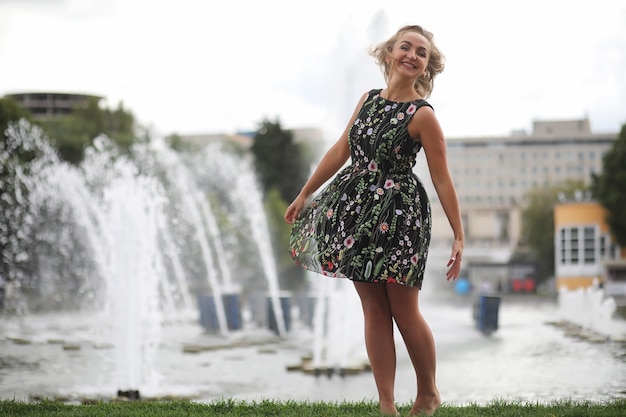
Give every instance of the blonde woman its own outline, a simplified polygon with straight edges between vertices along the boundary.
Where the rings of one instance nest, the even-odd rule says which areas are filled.
[[[419,293],[422,286],[431,233],[431,215],[428,197],[422,184],[413,172],[417,153],[424,150],[434,186],[450,224],[454,237],[446,278],[455,280],[460,272],[464,237],[457,194],[448,169],[444,135],[432,108],[426,100],[432,91],[434,78],[444,70],[444,57],[435,45],[431,33],[416,25],[402,26],[390,39],[370,50],[385,75],[386,87],[369,91],[362,95],[344,132],[322,159],[318,166],[285,213],[285,221],[293,226],[290,243],[292,258],[302,267],[328,276],[351,279],[360,298],[364,315],[366,347],[378,392],[381,414],[398,416],[394,396],[396,354],[393,331],[394,320],[400,331],[414,367],[417,380],[417,392],[410,415],[423,414],[432,415],[441,402],[435,379],[436,355],[433,335],[419,308]],[[333,180],[309,202],[310,196],[333,176]],[[349,157],[351,163],[342,169]]]

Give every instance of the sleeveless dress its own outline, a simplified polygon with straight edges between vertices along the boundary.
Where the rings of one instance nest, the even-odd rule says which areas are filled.
[[[356,281],[396,283],[421,289],[430,241],[431,223],[430,203],[424,187],[412,170],[422,144],[410,138],[407,127],[412,117],[421,106],[433,107],[423,99],[410,102],[394,102],[380,97],[381,89],[371,90],[348,133],[351,164],[340,171],[334,178],[305,208],[294,223],[290,238],[291,256],[300,267],[328,276],[351,279]]]

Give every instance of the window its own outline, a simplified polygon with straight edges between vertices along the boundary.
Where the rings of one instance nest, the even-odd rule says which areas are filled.
[[[573,264],[579,264],[579,245],[578,228],[570,228],[570,262]]]
[[[606,234],[600,235],[598,239],[599,243],[599,255],[600,259],[619,259],[620,257],[618,244],[612,243],[611,235],[607,233]]]
[[[595,227],[584,227],[583,232],[583,251],[584,249],[583,255],[583,259],[585,264],[591,264],[595,263],[596,259],[595,252]]]
[[[607,253],[607,246],[608,248],[607,241],[607,236],[605,235],[601,235],[599,239],[600,258],[603,259],[606,257]]]
[[[559,263],[562,265],[578,265],[582,264],[589,265],[598,263],[599,260],[609,255],[609,240],[607,236],[603,235],[595,237],[597,228],[594,224],[593,226],[567,227],[560,229],[559,234]]]
[[[568,244],[566,234],[567,236],[567,232],[565,228],[562,228],[560,232],[560,263],[563,264],[567,263],[567,248]]]

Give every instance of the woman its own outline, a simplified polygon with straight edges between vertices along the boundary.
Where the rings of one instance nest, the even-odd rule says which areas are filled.
[[[447,165],[444,135],[432,108],[425,100],[431,93],[435,76],[444,70],[443,56],[433,42],[433,35],[419,26],[411,25],[400,28],[394,36],[370,51],[385,74],[386,88],[369,91],[362,96],[343,134],[327,152],[310,178],[284,214],[286,222],[294,225],[290,243],[292,256],[300,266],[326,275],[351,279],[360,298],[364,315],[366,347],[378,391],[381,414],[398,415],[394,398],[396,359],[393,329],[394,320],[401,333],[414,367],[417,379],[417,394],[410,415],[422,413],[432,415],[441,402],[435,380],[436,356],[432,332],[419,310],[418,297],[422,284],[430,240],[431,220],[430,206],[424,187],[412,171],[418,150],[424,149],[433,183],[454,234],[454,241],[446,275],[448,280],[455,280],[460,272],[464,235],[457,195]],[[308,198],[340,169],[334,179],[307,205]],[[352,163],[341,170],[349,157]]]

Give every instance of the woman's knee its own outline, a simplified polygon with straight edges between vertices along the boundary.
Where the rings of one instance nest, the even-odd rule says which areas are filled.
[[[421,319],[421,315],[418,304],[418,298],[419,292],[417,289],[413,288],[402,287],[396,284],[393,284],[394,286],[388,290],[388,296],[391,312],[400,330],[408,329]]]
[[[367,283],[355,282],[355,287],[360,298],[363,310],[366,315],[386,316],[385,315],[391,316],[391,308],[388,297],[386,292],[386,288],[382,285],[371,283]]]

